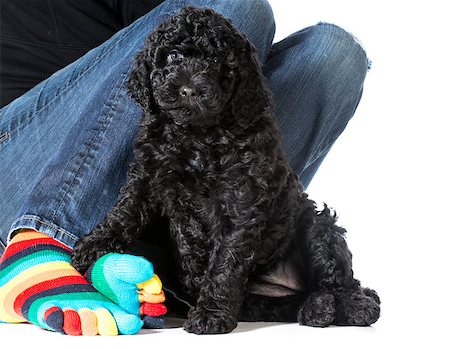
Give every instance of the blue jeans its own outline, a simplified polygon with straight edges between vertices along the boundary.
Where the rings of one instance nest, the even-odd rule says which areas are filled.
[[[120,189],[126,179],[126,173],[132,157],[132,143],[137,131],[141,110],[127,93],[126,85],[133,58],[143,45],[146,37],[157,24],[187,4],[212,8],[229,18],[256,45],[276,106],[276,113],[283,137],[283,145],[293,167],[306,187],[329,150],[352,116],[360,100],[368,64],[365,52],[350,34],[332,24],[319,24],[297,32],[277,44],[272,44],[275,28],[274,18],[269,4],[263,0],[242,1],[224,0],[166,0],[164,3],[115,35],[103,44],[41,83],[0,110],[0,162],[2,169],[0,180],[0,254],[4,250],[10,233],[20,228],[32,228],[49,235],[72,248],[79,237],[89,233],[104,217],[118,199]]]

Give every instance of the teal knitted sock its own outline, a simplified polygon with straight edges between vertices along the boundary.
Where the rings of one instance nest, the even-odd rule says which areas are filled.
[[[151,279],[154,275],[154,271],[152,263],[141,257],[126,254],[110,253],[98,259],[87,271],[85,276],[97,290],[129,313],[139,315],[141,302],[139,300],[138,286],[136,285]]]

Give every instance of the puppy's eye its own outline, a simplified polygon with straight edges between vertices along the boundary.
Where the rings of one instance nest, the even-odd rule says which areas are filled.
[[[172,50],[168,55],[167,58],[167,62],[169,63],[176,60],[180,60],[184,58],[183,54],[176,50]]]

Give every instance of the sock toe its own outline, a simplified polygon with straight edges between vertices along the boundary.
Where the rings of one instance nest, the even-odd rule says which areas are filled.
[[[114,336],[118,335],[118,328],[115,319],[107,309],[103,308],[100,308],[95,310],[96,318],[97,316],[97,321],[98,333],[103,336]]]
[[[139,307],[140,305],[137,290],[138,292],[137,284],[154,276],[153,265],[144,258],[126,254],[111,253],[102,257],[89,268],[86,275],[87,279],[91,281],[92,285],[101,293],[128,312],[137,315],[139,314]]]
[[[154,271],[152,263],[142,257],[126,254],[111,253],[105,256],[106,258],[104,265],[105,270],[119,280],[131,284],[135,285],[153,277]]]
[[[143,328],[150,329],[163,329],[165,326],[165,320],[163,317],[157,316],[159,317],[149,316],[144,316],[143,320],[144,324],[143,323]]]
[[[64,316],[64,322],[63,329],[66,334],[71,335],[78,336],[82,334],[81,320],[79,315],[78,312],[72,309],[65,309],[63,310]]]
[[[87,308],[83,308],[78,311],[80,317],[81,323],[82,334],[86,336],[94,336],[98,334],[97,322],[97,318],[95,312]]]
[[[48,309],[47,309],[44,314],[44,320],[48,327],[52,330],[57,332],[64,333],[64,328],[63,330],[64,322],[64,314],[62,310],[58,307],[52,307]]]

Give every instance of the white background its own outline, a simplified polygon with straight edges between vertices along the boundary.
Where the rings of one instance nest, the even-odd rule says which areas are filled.
[[[296,26],[313,24],[319,20],[330,21],[343,27],[359,38],[373,62],[372,68],[367,77],[363,98],[355,116],[324,162],[308,190],[313,199],[327,202],[338,211],[342,225],[348,229],[348,241],[354,255],[354,267],[356,275],[366,285],[377,289],[382,299],[382,318],[373,326],[377,340],[389,335],[390,340],[400,343],[421,344],[431,348],[450,347],[448,332],[450,323],[449,316],[449,229],[448,219],[450,186],[449,139],[450,124],[449,91],[450,33],[449,10],[444,8],[445,1],[286,1],[270,1],[278,18],[279,35],[294,30]],[[360,345],[365,346],[373,341],[369,336]],[[288,4],[296,7],[297,11],[290,11]],[[297,14],[297,19],[293,20],[293,12]]]
[[[175,327],[157,331],[143,330],[140,335],[111,338],[75,338],[47,332],[29,325],[0,325],[0,340],[14,339],[14,346],[19,344],[34,348],[77,347],[81,345],[121,347],[127,346],[164,347],[264,347],[365,348],[424,346],[431,348],[449,348],[449,270],[448,253],[450,177],[449,162],[449,89],[450,43],[449,12],[443,0],[414,1],[314,0],[271,0],[277,23],[276,41],[306,26],[322,21],[334,23],[343,27],[360,39],[373,62],[372,69],[368,75],[362,100],[355,116],[324,162],[308,190],[311,197],[319,202],[326,202],[338,212],[341,224],[348,229],[348,242],[354,256],[355,277],[378,291],[382,300],[382,316],[376,324],[368,328],[340,328],[314,329],[291,324],[255,324],[241,323],[232,334],[200,337],[187,334],[173,323],[168,324]]]

